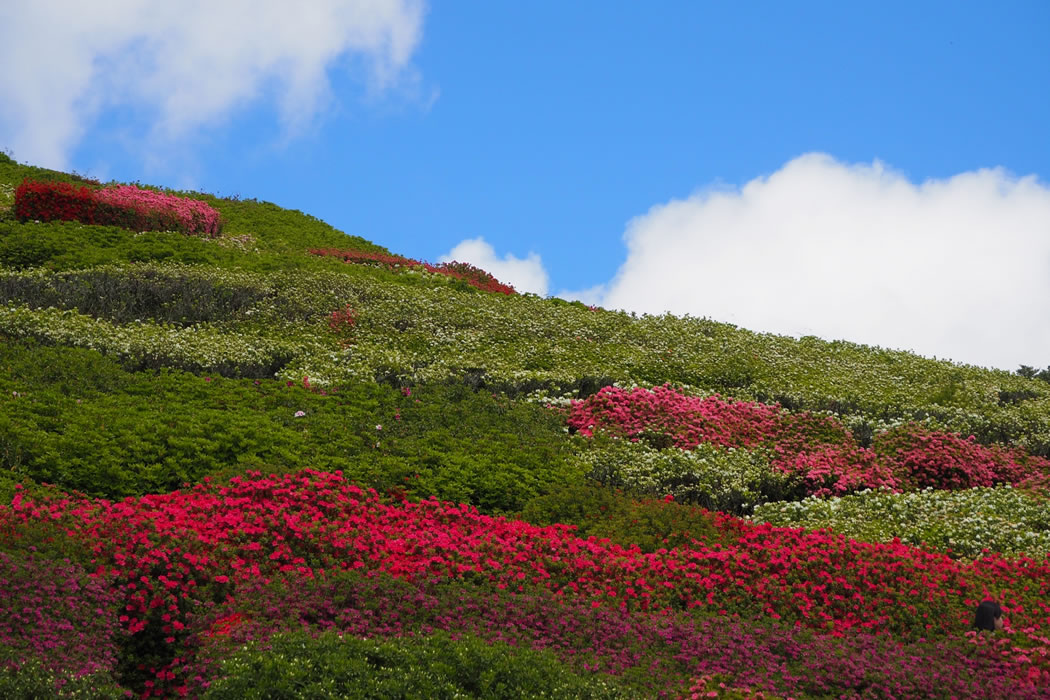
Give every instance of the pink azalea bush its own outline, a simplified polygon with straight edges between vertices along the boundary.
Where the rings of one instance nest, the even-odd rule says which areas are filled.
[[[90,577],[76,562],[51,560],[38,555],[0,552],[0,654],[0,665],[15,669],[30,659],[41,659],[51,671],[79,676],[112,670],[117,656],[117,643],[123,633],[115,612],[122,596],[118,590],[111,588],[106,576]]]
[[[402,256],[376,252],[330,249],[310,249],[311,254],[320,256],[337,257],[347,263],[382,267],[390,270],[421,269],[427,272],[461,280],[480,290],[508,295],[518,294],[513,286],[502,283],[488,272],[470,264],[454,261],[436,264],[412,259]]]
[[[176,229],[185,233],[212,236],[217,236],[220,232],[222,223],[220,213],[203,201],[158,192],[129,185],[119,185],[98,190],[93,194],[99,201],[106,202],[125,209],[139,213],[146,217],[156,213],[173,217],[177,224]]]

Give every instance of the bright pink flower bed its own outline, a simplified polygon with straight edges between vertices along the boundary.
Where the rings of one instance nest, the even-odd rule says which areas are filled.
[[[51,221],[56,220],[79,221],[86,224],[113,225],[138,231],[159,230],[176,230],[192,235],[218,236],[222,226],[221,214],[205,202],[126,185],[96,189],[59,182],[39,182],[26,180],[15,190],[15,214],[21,220]]]
[[[41,504],[19,497],[0,516],[0,525],[9,538],[36,521],[56,521],[91,547],[97,558],[98,573],[115,575],[126,602],[121,620],[132,634],[155,635],[173,659],[155,670],[159,682],[176,687],[174,668],[184,665],[194,651],[186,646],[186,615],[192,600],[223,599],[240,584],[284,573],[313,577],[321,570],[340,567],[387,573],[409,581],[448,577],[511,590],[547,589],[559,596],[630,612],[691,610],[742,618],[767,617],[840,635],[852,629],[895,634],[904,641],[964,633],[976,604],[986,596],[1001,601],[1011,626],[1034,645],[1041,631],[1050,627],[1050,560],[1004,559],[994,554],[969,564],[900,544],[866,544],[830,534],[759,525],[726,515],[700,512],[717,535],[688,548],[648,553],[602,540],[576,538],[570,525],[541,526],[481,515],[471,507],[433,501],[391,504],[345,481],[341,475],[307,471],[294,475],[236,478],[228,486],[206,483],[185,491],[116,502],[70,498]]]

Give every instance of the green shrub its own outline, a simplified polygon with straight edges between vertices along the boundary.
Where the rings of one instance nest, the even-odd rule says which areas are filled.
[[[700,507],[682,505],[664,500],[637,500],[621,492],[591,483],[568,485],[560,490],[532,499],[519,514],[520,518],[529,522],[544,525],[559,523],[576,525],[578,537],[607,538],[624,546],[637,545],[642,551],[652,552],[662,548],[687,547],[695,540],[718,539],[718,531],[714,528],[711,514]]]
[[[316,637],[300,632],[276,636],[265,644],[253,643],[221,664],[218,677],[202,697],[213,700],[299,698],[535,698],[613,698],[628,697],[606,676],[588,676],[576,674],[549,653],[521,649],[502,643],[489,644],[472,636],[453,639],[443,633],[423,638],[359,639],[328,632]]]
[[[24,700],[48,700],[52,698],[67,698],[71,700],[97,700],[121,698],[131,696],[117,685],[108,673],[97,673],[80,676],[73,676],[54,672],[38,661],[30,661],[16,669],[0,666],[0,697]],[[4,652],[0,650],[0,658]]]

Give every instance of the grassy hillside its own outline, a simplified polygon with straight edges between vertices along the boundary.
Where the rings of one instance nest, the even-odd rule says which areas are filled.
[[[304,214],[262,202],[177,192],[217,209],[225,224],[215,237],[16,217],[15,191],[26,178],[98,189],[101,184],[0,159],[0,495],[0,590],[18,604],[0,615],[0,694],[73,694],[241,697],[246,683],[265,677],[275,696],[565,697],[748,696],[745,687],[777,697],[1043,696],[1050,687],[1050,382],[844,342],[761,334],[705,318],[639,316],[529,295],[492,293],[472,283],[479,271],[428,268]],[[1009,633],[966,635],[975,605],[986,597],[1002,603]]]

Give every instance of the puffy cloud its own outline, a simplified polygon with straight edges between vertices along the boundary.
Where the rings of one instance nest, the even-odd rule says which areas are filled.
[[[1001,169],[984,169],[916,184],[881,163],[848,165],[822,154],[806,154],[791,161],[770,176],[757,178],[740,188],[714,188],[656,206],[629,222],[624,236],[628,251],[626,260],[600,296],[603,306],[641,312],[687,314],[727,321],[755,331],[838,339],[907,350],[968,363],[1014,370],[1019,364],[1050,365],[1050,189],[1033,176],[1018,178]]]
[[[99,4],[71,0],[36,0],[22,3],[5,3],[0,12],[0,63],[9,68],[0,73],[0,146],[8,146],[20,160],[65,169],[70,153],[104,107],[119,105],[149,114],[153,127],[148,139],[171,142],[200,127],[222,122],[236,109],[265,97],[273,100],[285,128],[293,129],[308,121],[330,95],[326,71],[335,64],[358,70],[373,90],[390,86],[405,69],[421,37],[423,14],[422,0],[314,0],[301,4],[264,0],[153,2],[149,0],[108,0]]]
[[[518,292],[530,292],[543,296],[547,294],[549,279],[539,254],[531,252],[522,260],[509,253],[500,259],[493,247],[481,237],[465,240],[456,245],[450,252],[440,258],[440,262],[456,261],[469,263],[488,272],[501,282],[512,285]]]

